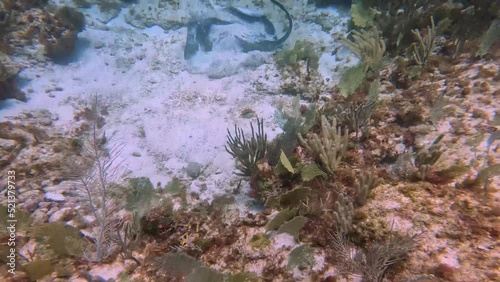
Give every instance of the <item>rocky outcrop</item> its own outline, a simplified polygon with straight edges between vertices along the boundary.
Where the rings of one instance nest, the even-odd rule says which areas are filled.
[[[11,98],[16,99],[22,101],[26,101],[26,95],[18,88],[16,80],[17,75],[21,69],[18,65],[11,60],[10,57],[0,52],[0,100],[3,100]]]
[[[85,18],[83,14],[76,9],[64,6],[53,11],[44,7],[44,1],[25,1],[2,1],[2,5],[0,5],[0,100],[13,98],[22,101],[26,101],[27,97],[18,87],[16,81],[17,74],[21,71],[21,67],[12,60],[10,56],[17,56],[42,61],[47,58],[55,60],[63,59],[71,55],[74,51],[77,39],[77,34],[85,28]]]
[[[83,14],[76,9],[64,6],[54,10],[49,10],[48,8],[38,7],[23,11],[22,7],[15,7],[19,10],[10,13],[9,18],[8,26],[3,28],[3,34],[2,38],[14,55],[24,55],[24,56],[40,58],[37,54],[41,50],[45,56],[51,59],[57,59],[67,56],[73,52],[77,38],[77,34],[84,29],[85,23],[85,18]],[[37,50],[39,43],[44,47],[40,50]]]

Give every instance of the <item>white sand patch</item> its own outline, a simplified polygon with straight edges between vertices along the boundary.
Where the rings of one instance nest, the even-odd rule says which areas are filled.
[[[317,272],[321,271],[325,268],[326,264],[325,258],[325,254],[324,252],[320,250],[314,254],[314,260],[315,262],[313,267],[312,270]]]
[[[297,245],[293,236],[287,233],[280,233],[282,234],[277,234],[277,235],[273,237],[273,248],[277,250],[290,247]]]
[[[448,248],[446,253],[444,254],[439,255],[438,259],[442,264],[446,264],[454,268],[460,268],[460,263],[458,260],[458,254],[453,250],[449,248]]]
[[[125,267],[122,262],[117,261],[111,265],[99,265],[93,266],[90,272],[89,273],[93,276],[99,276],[107,280],[108,279],[116,279],[120,273],[124,272],[125,271]]]
[[[262,275],[262,273],[265,267],[267,262],[264,260],[259,260],[246,265],[245,270],[248,272],[254,273],[257,275]]]

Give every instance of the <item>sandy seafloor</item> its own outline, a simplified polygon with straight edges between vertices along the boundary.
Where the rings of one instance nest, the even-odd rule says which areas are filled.
[[[183,53],[187,28],[164,30],[157,26],[141,29],[125,23],[124,16],[128,8],[123,8],[119,16],[106,23],[97,20],[101,16],[94,8],[81,10],[87,15],[87,27],[79,36],[77,52],[69,64],[57,64],[50,62],[22,61],[25,67],[19,75],[22,90],[27,93],[29,100],[25,103],[12,100],[1,102],[0,122],[25,113],[48,109],[53,116],[52,126],[58,131],[68,133],[79,126],[73,115],[83,108],[82,103],[97,94],[108,107],[105,128],[108,136],[114,134],[113,142],[125,145],[118,161],[124,176],[147,177],[155,184],[160,182],[162,186],[177,176],[189,183],[189,191],[199,195],[200,201],[213,199],[217,195],[232,194],[240,184],[241,177],[234,175],[235,165],[233,158],[225,150],[227,128],[232,130],[235,124],[248,132],[255,118],[244,118],[240,116],[243,109],[250,108],[264,121],[264,128],[269,140],[282,132],[273,119],[277,107],[292,100],[294,96],[284,95],[272,53],[254,52],[247,54],[224,48],[207,54],[199,54],[189,61],[184,60]],[[413,270],[425,264],[430,256],[439,263],[462,269],[456,277],[464,278],[466,273],[478,265],[460,259],[469,257],[471,247],[463,242],[449,244],[446,237],[435,238],[435,234],[457,228],[451,220],[458,214],[455,210],[438,210],[456,200],[425,194],[435,188],[426,182],[412,197],[419,199],[428,198],[433,206],[423,208],[423,203],[414,203],[399,192],[407,187],[387,184],[373,192],[372,199],[361,210],[375,217],[394,222],[396,230],[404,231],[420,222],[430,230],[422,239],[427,245],[428,252],[421,249],[413,255]],[[355,64],[356,60],[344,47],[335,55],[330,54],[342,44],[333,35],[338,32],[345,32],[349,16],[345,11],[329,8],[315,11],[338,19],[337,24],[327,33],[317,24],[297,18],[292,34],[285,44],[286,49],[292,48],[295,41],[306,39],[327,47],[321,56],[319,70],[328,87],[337,84],[343,66]],[[460,139],[456,146],[449,146],[444,166],[458,160],[474,164],[473,170],[478,171],[486,155],[478,153],[478,161],[472,163],[473,153],[462,149],[464,141]],[[253,200],[247,196],[248,182],[242,181],[243,188],[237,195],[236,208],[244,214],[255,209]],[[113,279],[125,266],[118,260],[112,265],[92,268],[91,274]],[[499,258],[493,242],[483,237],[475,243],[477,250],[486,253],[485,258]],[[186,174],[186,167],[194,162],[205,168],[201,176],[193,180]],[[427,134],[422,142],[429,145],[439,133],[450,131],[450,126],[444,121],[433,134]],[[279,237],[272,239],[275,245],[295,246],[293,239]],[[471,199],[468,194],[460,196],[465,205],[480,205],[482,199]],[[494,203],[499,203],[498,177],[492,182]],[[44,191],[56,200],[63,196],[47,187]],[[324,266],[325,255],[321,253],[316,260],[318,269]],[[498,106],[494,104],[484,109],[490,117]],[[479,281],[486,276],[473,273],[470,281]],[[476,148],[478,152],[484,152],[486,146],[484,140]],[[399,139],[387,145],[395,147],[403,142]],[[391,100],[390,95],[382,94],[381,99]],[[256,266],[257,271],[264,269]]]

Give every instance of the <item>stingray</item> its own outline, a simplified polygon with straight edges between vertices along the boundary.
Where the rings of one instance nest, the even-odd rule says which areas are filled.
[[[232,7],[227,7],[222,10],[246,23],[259,23],[263,25],[266,34],[272,38],[272,40],[263,39],[253,40],[247,40],[237,35],[234,35],[237,43],[244,53],[257,50],[267,52],[273,51],[280,47],[287,39],[291,33],[293,24],[291,16],[283,5],[275,0],[269,0],[274,4],[280,8],[286,15],[288,22],[288,27],[286,32],[281,38],[277,38],[275,28],[271,21],[264,15],[247,9]],[[213,17],[192,20],[188,25],[188,29],[186,43],[184,51],[184,58],[189,59],[195,55],[199,50],[207,52],[213,50],[213,44],[210,40],[210,36],[211,28],[216,25],[230,25],[234,22]]]

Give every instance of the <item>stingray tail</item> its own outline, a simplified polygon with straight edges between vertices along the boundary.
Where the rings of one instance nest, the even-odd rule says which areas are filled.
[[[288,38],[290,35],[292,31],[293,25],[293,21],[291,16],[284,6],[280,3],[275,0],[270,0],[271,2],[277,6],[283,11],[284,11],[288,20],[288,28],[284,36],[282,37],[277,41],[276,42],[277,46],[279,46],[283,44]]]

